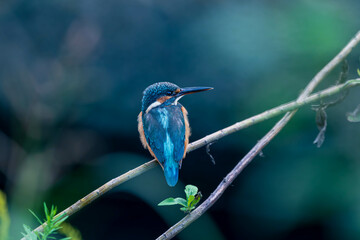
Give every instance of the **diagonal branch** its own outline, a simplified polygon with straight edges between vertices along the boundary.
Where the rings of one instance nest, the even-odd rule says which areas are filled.
[[[175,236],[194,221],[206,212],[221,196],[227,188],[241,172],[274,137],[280,132],[296,113],[297,109],[287,113],[285,115],[248,153],[222,181],[211,195],[197,208],[157,238],[157,240],[170,239]],[[340,63],[351,51],[356,46],[360,40],[360,30],[351,41],[345,46],[341,52],[337,55],[318,73],[314,77],[300,95],[296,101],[303,101],[316,87],[336,65]]]
[[[348,80],[345,84],[332,87],[311,96],[307,98],[305,97],[269,110],[237,123],[209,135],[190,144],[186,152],[190,152],[214,141],[245,128],[292,110],[299,108],[304,105],[335,94],[345,89],[354,87],[360,84],[360,79]],[[58,214],[57,216],[70,216],[95,200],[110,190],[119,185],[155,167],[157,163],[155,159],[152,160],[113,179],[101,186]],[[360,40],[360,32],[358,32],[355,38],[351,40],[347,46],[328,64],[318,73],[312,81],[319,81],[341,61],[347,56],[352,49]],[[33,231],[37,232],[42,232],[45,225],[44,224],[38,227]],[[195,211],[200,208],[201,205],[193,211]],[[25,240],[25,237],[20,240]],[[312,86],[315,88],[316,84]],[[334,61],[337,57],[337,61]],[[310,91],[305,89],[304,91]]]
[[[360,78],[356,79],[350,80],[343,84],[331,87],[308,97],[303,100],[296,100],[279,106],[254,116],[230,126],[224,129],[209,135],[190,144],[186,152],[190,152],[199,148],[209,143],[224,137],[230,134],[258,123],[295,109],[297,109],[305,105],[315,102],[319,100],[336,94],[342,91],[356,86],[360,86]],[[158,162],[154,159],[135,168],[109,181],[103,185],[58,214],[57,216],[70,216],[95,200],[113,188],[129,180],[136,177],[157,166]],[[44,224],[38,227],[33,231],[43,231]],[[21,239],[25,240],[25,238]]]

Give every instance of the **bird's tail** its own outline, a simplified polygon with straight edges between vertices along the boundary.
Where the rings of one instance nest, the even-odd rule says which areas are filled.
[[[175,186],[178,181],[179,169],[179,164],[174,161],[171,161],[164,164],[164,174],[168,185],[172,187]]]

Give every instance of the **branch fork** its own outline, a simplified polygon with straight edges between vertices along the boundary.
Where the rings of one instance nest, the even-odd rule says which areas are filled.
[[[228,135],[263,121],[285,113],[284,117],[279,121],[275,125],[248,153],[221,182],[214,191],[203,203],[164,233],[157,239],[171,239],[207,211],[221,196],[227,188],[241,172],[283,128],[291,119],[299,108],[305,105],[333,95],[354,87],[360,85],[360,78],[349,80],[343,84],[337,85],[311,95],[310,94],[315,88],[327,75],[336,66],[345,59],[345,58],[360,41],[360,30],[351,41],[318,73],[314,77],[296,100],[276,107],[227,127],[189,144],[187,152],[200,148]],[[136,177],[158,165],[155,159],[153,159],[109,181],[61,212],[57,215],[70,216],[78,211],[115,187],[131,179]],[[33,231],[42,232],[45,226],[43,223]],[[26,240],[25,237],[20,240]]]

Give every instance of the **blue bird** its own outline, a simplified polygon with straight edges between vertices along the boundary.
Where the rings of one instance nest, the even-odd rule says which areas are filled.
[[[169,186],[175,186],[178,180],[179,170],[181,168],[182,160],[186,154],[186,149],[189,142],[190,130],[187,114],[187,110],[178,102],[182,96],[189,94],[214,89],[209,87],[197,87],[181,88],[172,83],[166,82],[160,82],[151,85],[144,90],[143,94],[141,111],[138,117],[138,130],[140,134],[140,138],[144,148],[149,150],[150,154],[157,160],[163,169],[166,181]]]

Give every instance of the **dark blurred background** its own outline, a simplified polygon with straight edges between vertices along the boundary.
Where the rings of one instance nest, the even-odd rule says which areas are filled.
[[[36,222],[27,209],[31,209],[42,216],[42,202],[55,205],[62,210],[109,180],[151,159],[150,154],[142,148],[137,131],[137,119],[143,90],[154,82],[169,81],[181,86],[212,86],[215,90],[182,98],[181,102],[188,109],[193,141],[222,128],[295,98],[317,72],[338,53],[360,28],[360,2],[356,0],[243,1],[187,0],[179,1],[125,0],[82,0],[78,1],[62,0],[13,0],[0,3],[0,187],[7,195],[11,220],[10,239],[18,239],[24,223],[35,228]],[[360,102],[359,89],[354,89],[340,105],[328,109],[328,126],[325,143],[319,149],[312,143],[318,132],[315,122],[315,113],[309,106],[302,108],[283,130],[245,170],[212,208],[203,216],[180,234],[176,239],[360,239],[360,124],[347,122],[345,114],[353,110]],[[158,203],[168,197],[184,197],[184,185],[191,184],[198,186],[204,197],[208,197],[224,177],[247,152],[276,122],[277,118],[254,126],[222,139],[211,146],[211,153],[217,163],[213,165],[204,148],[191,152],[184,161],[179,182],[175,188],[168,188],[160,166],[114,189],[70,218],[68,222],[81,231],[83,239],[154,239],[185,215],[176,207],[157,207]],[[350,67],[349,78],[355,78],[359,63],[360,49],[358,45],[347,59]],[[324,88],[335,83],[341,71],[340,65],[332,72],[318,89]]]

